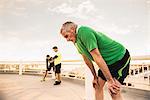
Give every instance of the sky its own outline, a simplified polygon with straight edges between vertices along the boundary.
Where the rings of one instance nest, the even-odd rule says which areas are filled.
[[[130,52],[131,56],[150,55],[150,44],[149,46],[150,40],[150,0],[0,0],[0,60],[45,60],[45,55],[49,54],[53,55],[52,46],[58,46],[59,50],[62,54],[64,60],[82,59],[81,57],[72,43],[68,43],[59,33],[61,25],[67,21],[73,21],[79,25],[83,25],[88,26],[96,30],[104,33],[112,38],[117,41],[123,44]]]

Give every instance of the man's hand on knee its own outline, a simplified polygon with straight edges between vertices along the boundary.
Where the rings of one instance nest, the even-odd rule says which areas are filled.
[[[120,90],[121,85],[117,83],[119,82],[116,82],[116,79],[112,79],[114,80],[107,81],[107,83],[108,89],[111,94],[117,94],[121,91]]]

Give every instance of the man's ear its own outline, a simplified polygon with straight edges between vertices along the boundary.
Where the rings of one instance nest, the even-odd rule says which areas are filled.
[[[70,31],[73,33],[75,30],[75,28],[73,27],[71,27]]]

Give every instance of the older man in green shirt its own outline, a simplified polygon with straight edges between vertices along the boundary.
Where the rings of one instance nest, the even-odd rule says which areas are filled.
[[[120,91],[121,85],[128,74],[129,68],[130,59],[130,55],[128,51],[124,46],[108,37],[104,34],[96,31],[91,28],[85,26],[81,26],[79,27],[73,22],[65,22],[62,26],[60,33],[61,33],[64,38],[66,38],[67,41],[72,41],[75,45],[79,53],[82,55],[85,62],[90,69],[92,73],[94,78],[93,81],[93,86],[95,89],[95,96],[96,100],[103,100],[103,88],[106,81],[107,83],[109,92],[112,97],[113,100],[122,100],[122,97]],[[93,61],[99,66],[98,75],[96,74],[94,66],[92,62]]]

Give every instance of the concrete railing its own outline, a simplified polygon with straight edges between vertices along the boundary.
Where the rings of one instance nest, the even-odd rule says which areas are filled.
[[[73,79],[85,80],[85,88],[86,100],[93,100],[94,98],[94,92],[92,87],[92,83],[93,77],[89,69],[84,63],[85,62],[79,61],[63,61],[62,64],[62,76]],[[26,74],[43,75],[46,69],[46,66],[45,61],[38,61],[34,62],[0,62],[0,73],[13,73],[21,75]],[[135,88],[136,85],[134,84],[135,82],[133,79],[137,79],[132,77],[136,77],[141,76],[140,80],[141,79],[145,77],[141,75],[145,75],[144,72],[148,72],[150,70],[148,64],[147,69],[147,71],[144,70],[142,73],[133,74],[130,73],[130,74],[126,81],[126,87],[130,86],[131,87]],[[134,73],[136,72],[136,68],[132,68],[133,72]],[[149,87],[150,84],[149,81],[145,85]],[[138,81],[136,81],[137,82],[136,84],[142,84]],[[98,67],[96,67],[96,70],[98,70]],[[129,85],[130,83],[131,85],[131,86]],[[143,81],[142,79],[141,81]]]
[[[31,61],[29,62],[25,61],[27,62],[20,61],[22,62],[0,62],[0,73],[13,73],[21,75],[24,74],[30,74],[39,75],[43,75],[43,73],[44,73],[46,69],[46,65],[44,61],[43,62],[39,61],[38,63],[38,61],[34,62],[36,61],[31,62]],[[62,76],[73,78],[81,79],[85,79],[84,72],[85,74],[84,70],[83,63],[82,61],[72,61],[74,62],[63,61],[62,64]]]

